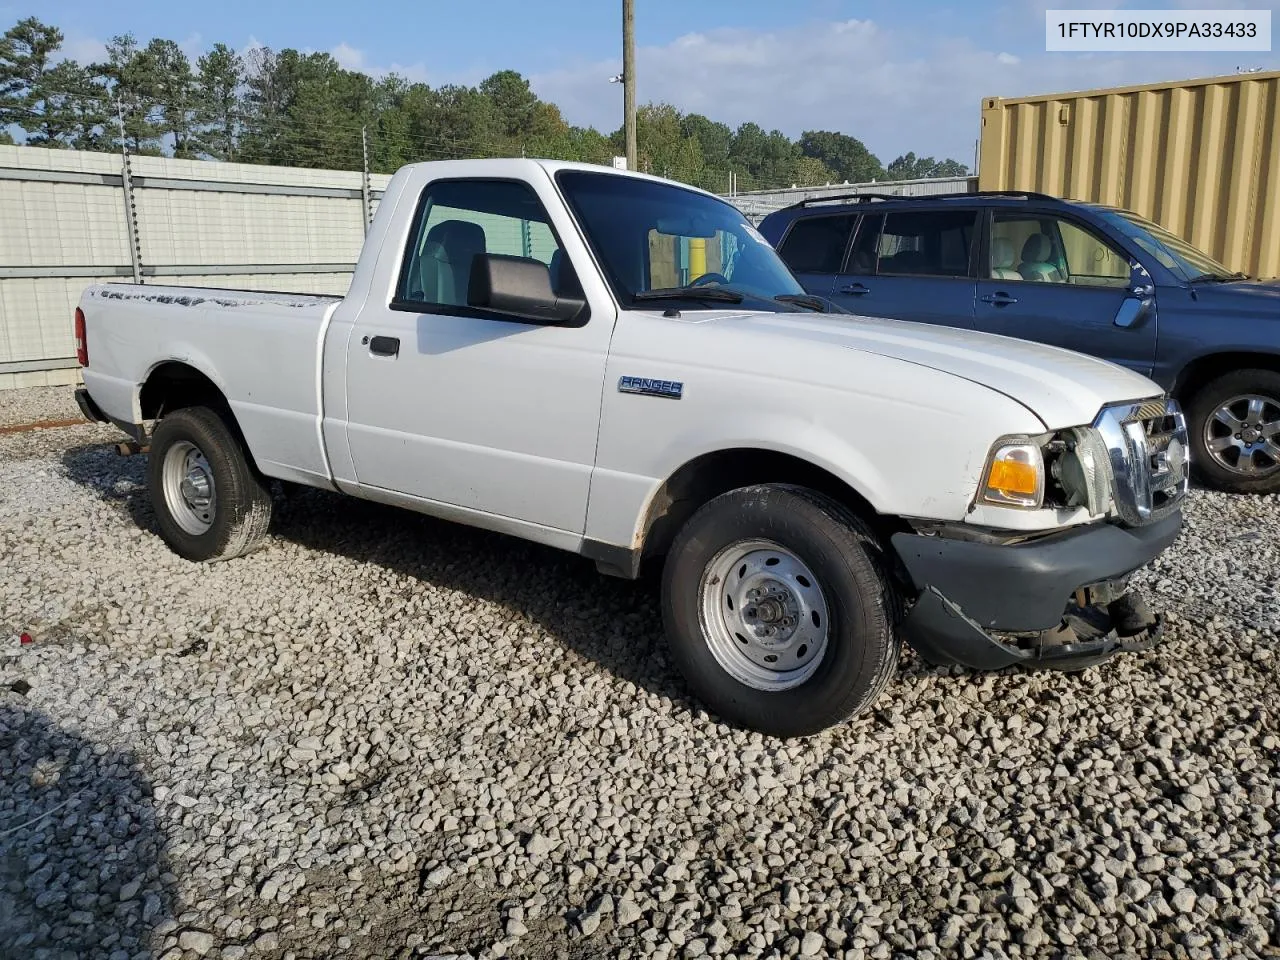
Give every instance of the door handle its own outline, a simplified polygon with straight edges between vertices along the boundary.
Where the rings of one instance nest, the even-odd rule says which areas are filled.
[[[857,283],[841,287],[839,292],[843,294],[858,296],[862,296],[870,293],[870,289],[861,283]]]
[[[393,357],[398,356],[400,344],[400,338],[384,336],[374,336],[367,340],[371,354],[378,356]]]
[[[1017,299],[1003,292],[997,292],[980,298],[982,302],[999,306],[1003,306],[1018,303]]]

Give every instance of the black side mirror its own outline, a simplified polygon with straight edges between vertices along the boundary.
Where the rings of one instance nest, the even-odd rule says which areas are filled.
[[[494,254],[476,254],[472,260],[468,293],[468,305],[489,310],[531,322],[553,325],[574,325],[585,317],[586,305],[585,300],[556,295],[551,286],[550,271],[547,265],[533,258]]]

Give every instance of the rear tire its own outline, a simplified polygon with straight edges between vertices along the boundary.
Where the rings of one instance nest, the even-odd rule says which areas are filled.
[[[1190,399],[1187,411],[1193,470],[1200,481],[1211,488],[1236,493],[1266,494],[1280,491],[1280,373],[1263,369],[1244,369],[1220,376],[1200,388]],[[1241,470],[1242,463],[1253,466],[1253,471]]]
[[[271,519],[272,502],[267,482],[248,459],[240,438],[218,413],[208,408],[192,407],[176,411],[160,421],[151,438],[148,467],[149,493],[162,538],[177,554],[191,561],[211,562],[229,559],[249,552],[264,539]]]
[[[787,738],[813,734],[869,709],[895,671],[901,644],[896,628],[901,602],[882,563],[880,549],[863,521],[834,501],[801,486],[761,485],[729,491],[700,508],[679,533],[664,565],[662,594],[664,621],[672,656],[695,695],[727,722]]]

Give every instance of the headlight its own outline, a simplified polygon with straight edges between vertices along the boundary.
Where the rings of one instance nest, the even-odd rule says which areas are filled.
[[[1025,439],[1006,438],[997,443],[988,460],[980,489],[979,499],[986,503],[1032,509],[1039,508],[1043,502],[1045,473],[1043,451],[1038,443]]]
[[[1111,472],[1109,456],[1105,443],[1097,430],[1087,427],[1078,427],[1061,434],[1059,440],[1061,451],[1051,460],[1050,473],[1062,488],[1066,507],[1084,506],[1094,515],[1106,513],[1110,504]]]

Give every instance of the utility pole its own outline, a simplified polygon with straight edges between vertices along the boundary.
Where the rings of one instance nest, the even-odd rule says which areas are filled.
[[[624,120],[627,166],[630,171],[638,170],[635,94],[636,88],[634,18],[634,0],[623,0],[623,47]]]

